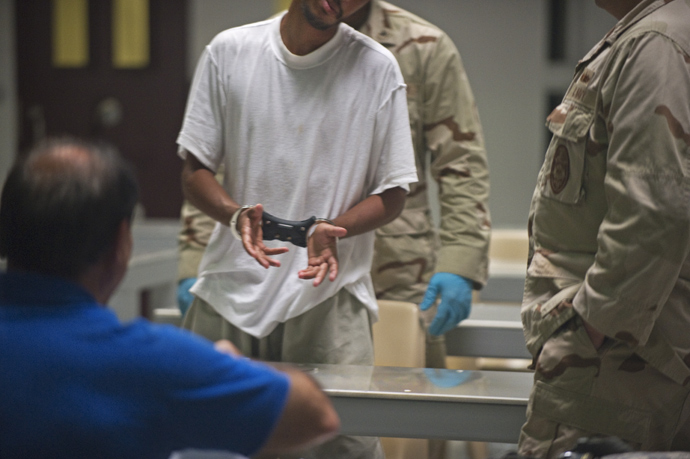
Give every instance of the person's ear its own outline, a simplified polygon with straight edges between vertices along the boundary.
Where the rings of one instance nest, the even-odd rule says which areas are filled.
[[[131,255],[133,244],[133,240],[131,230],[131,225],[129,220],[123,218],[118,227],[114,248],[113,256],[118,266],[127,267]]]
[[[118,225],[114,241],[91,271],[87,271],[97,277],[97,288],[94,289],[94,295],[97,300],[103,304],[106,304],[125,276],[129,262],[133,244],[130,223],[124,218],[121,223]]]

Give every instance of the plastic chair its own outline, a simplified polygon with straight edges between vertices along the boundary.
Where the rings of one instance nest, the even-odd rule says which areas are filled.
[[[375,365],[380,366],[417,367],[424,367],[425,357],[425,332],[421,322],[420,313],[417,305],[409,302],[386,300],[379,300],[379,321],[372,326],[374,346]],[[384,450],[386,459],[426,459],[428,455],[428,442],[424,439],[394,438],[381,438],[381,443]]]
[[[373,336],[375,359],[375,366],[424,367],[425,357],[425,332],[421,322],[419,308],[415,303],[390,300],[379,300],[379,321],[373,325]]]
[[[151,321],[157,323],[174,325],[180,328],[182,321],[182,316],[179,309],[176,307],[171,308],[156,308],[153,312],[152,316]]]

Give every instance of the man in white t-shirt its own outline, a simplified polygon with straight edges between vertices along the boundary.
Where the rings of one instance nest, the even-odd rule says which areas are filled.
[[[200,266],[198,280],[191,290],[196,297],[185,317],[184,326],[211,339],[230,339],[247,355],[267,360],[303,363],[374,364],[370,322],[377,317],[377,306],[370,276],[374,236],[372,230],[394,219],[401,211],[409,184],[416,181],[404,81],[394,57],[375,41],[340,22],[363,5],[367,0],[293,0],[286,14],[274,19],[227,30],[218,35],[207,47],[198,65],[178,142],[180,155],[184,158],[183,187],[188,201],[218,221]],[[347,458],[374,457],[375,441],[353,442],[341,453]],[[266,223],[266,212],[292,222],[317,218],[295,226],[280,224],[279,241],[263,240],[277,222]],[[221,164],[226,168],[222,185],[216,181],[213,174]],[[331,449],[312,457],[339,457]]]

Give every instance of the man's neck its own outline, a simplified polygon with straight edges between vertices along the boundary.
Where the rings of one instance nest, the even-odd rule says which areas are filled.
[[[284,44],[291,53],[302,56],[311,53],[322,46],[335,36],[339,26],[338,24],[325,30],[320,30],[313,27],[308,23],[302,12],[299,2],[292,1],[288,11],[283,18],[280,27],[280,34]]]
[[[94,297],[98,303],[106,305],[115,288],[110,286],[110,283],[105,281],[106,277],[103,272],[102,268],[100,266],[94,267],[81,275],[75,281]]]
[[[636,7],[643,1],[641,0],[599,0],[595,3],[600,7],[604,9],[618,20],[620,20]]]
[[[75,277],[53,274],[49,274],[29,269],[24,269],[22,266],[12,262],[12,260],[8,260],[6,269],[7,273],[27,274],[31,274],[50,277],[77,284],[90,294],[97,301],[102,304],[106,304],[116,287],[104,287],[106,283],[102,278],[103,274],[100,266],[96,266]]]

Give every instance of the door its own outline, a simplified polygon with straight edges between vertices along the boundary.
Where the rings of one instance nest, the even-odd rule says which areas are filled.
[[[52,41],[52,16],[55,2],[51,0],[15,0],[19,115],[19,146],[22,153],[36,141],[46,136],[68,135],[109,141],[134,165],[140,183],[141,199],[147,217],[178,218],[182,198],[180,178],[182,162],[176,156],[176,137],[181,125],[188,86],[185,73],[186,53],[186,0],[148,0],[148,27],[149,55],[147,64],[137,68],[117,68],[113,63],[113,0],[91,0],[87,1],[88,39],[87,63],[82,67],[66,68],[53,66]]]

